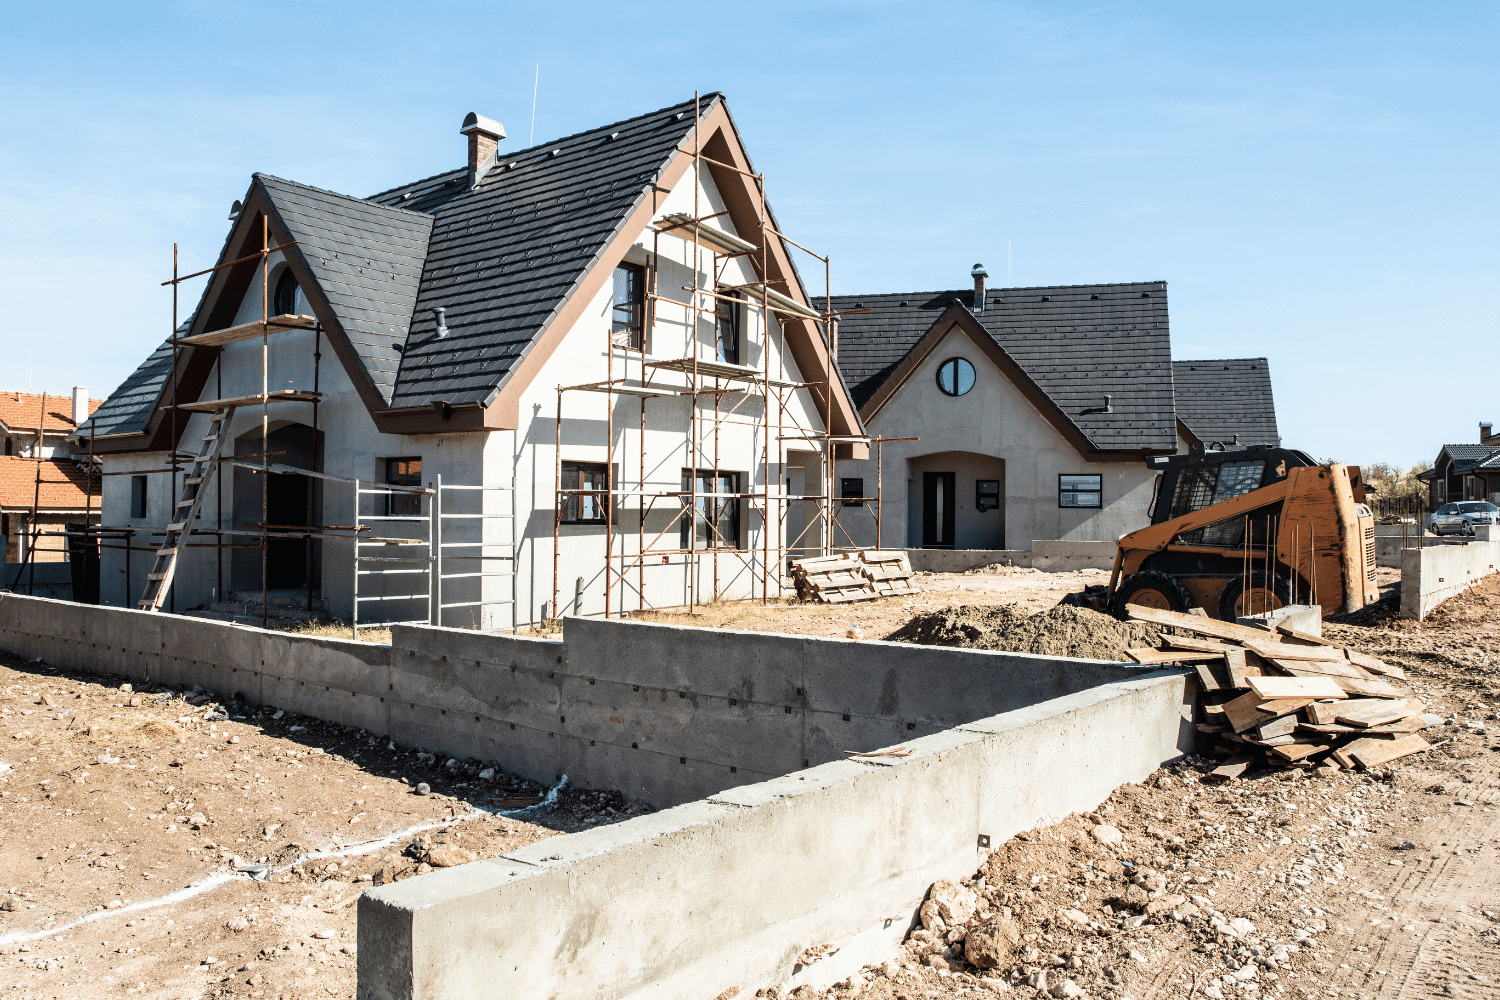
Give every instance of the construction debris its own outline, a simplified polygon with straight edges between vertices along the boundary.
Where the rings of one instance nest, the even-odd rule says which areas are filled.
[[[799,598],[805,602],[842,603],[876,599],[881,597],[913,595],[919,592],[912,584],[913,571],[905,551],[866,550],[792,561],[791,566]]]
[[[1399,667],[1315,636],[1284,627],[1266,629],[1129,604],[1126,612],[1132,620],[1194,634],[1190,636],[1162,634],[1160,649],[1128,651],[1135,662],[1192,665],[1201,681],[1196,730],[1215,739],[1215,756],[1228,759],[1212,774],[1228,780],[1262,764],[1272,768],[1370,769],[1430,748],[1419,732],[1431,723],[1424,706],[1402,682],[1406,676]]]

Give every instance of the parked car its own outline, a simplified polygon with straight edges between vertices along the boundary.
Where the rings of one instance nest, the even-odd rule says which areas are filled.
[[[1475,524],[1500,525],[1500,507],[1486,501],[1462,501],[1445,504],[1429,516],[1428,529],[1437,535],[1452,534],[1473,534]]]

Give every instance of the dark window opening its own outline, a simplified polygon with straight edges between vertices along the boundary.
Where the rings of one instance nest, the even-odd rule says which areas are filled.
[[[144,518],[148,516],[147,509],[147,493],[148,477],[144,475],[131,476],[131,497],[130,518]]]
[[[737,293],[721,292],[726,298],[716,299],[715,321],[716,327],[716,359],[721,363],[740,364],[740,339],[741,309]]]
[[[3,452],[5,456],[9,456],[13,455],[14,444],[12,437],[6,437],[4,440],[4,445]]]
[[[612,340],[614,346],[638,350],[643,349],[643,327],[645,296],[645,270],[640,264],[622,263],[615,269],[613,279]]]
[[[1102,475],[1071,475],[1065,474],[1059,476],[1059,508],[1102,508]]]
[[[559,498],[561,524],[602,524],[606,522],[606,505],[608,501],[609,480],[607,467],[601,463],[563,462],[561,466],[561,488],[564,492]]]
[[[282,270],[275,286],[273,300],[272,315],[296,315],[296,303],[298,288],[296,280],[289,267]]]
[[[738,548],[740,544],[740,474],[719,472],[716,476],[711,470],[699,470],[696,477],[696,510],[686,517],[680,533],[681,547],[688,548],[690,521],[695,540],[694,548]],[[691,472],[684,469],[682,477],[682,487],[685,492],[695,487]],[[689,498],[684,497],[685,506]]]
[[[422,461],[420,457],[403,457],[384,459],[384,481],[386,485],[417,487],[422,486]],[[387,496],[386,516],[407,517],[421,517],[421,494],[391,491]]]
[[[860,477],[841,477],[841,484],[840,495],[843,502],[842,506],[849,507],[864,507],[864,480]]]
[[[939,367],[937,375],[937,384],[943,393],[950,396],[962,396],[972,389],[975,383],[975,371],[973,365],[964,358],[950,358]]]
[[[991,510],[998,509],[1000,505],[998,480],[976,480],[976,510],[981,513]]]

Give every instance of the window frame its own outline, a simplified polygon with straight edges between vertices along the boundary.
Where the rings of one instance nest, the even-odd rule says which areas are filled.
[[[730,525],[730,532],[719,530],[716,537],[708,528],[708,524],[703,524],[703,544],[695,546],[695,551],[724,550],[729,551],[740,550],[744,546],[742,522],[742,500],[702,496],[705,493],[741,493],[741,472],[720,470],[717,475],[721,481],[727,481],[727,488],[704,489],[704,480],[712,480],[715,474],[713,469],[698,469],[696,475],[698,486],[697,502],[699,511],[703,511],[705,503],[713,503],[712,512],[705,512],[700,519],[720,526],[727,515]],[[681,549],[689,549],[689,530],[696,532],[699,526],[700,516],[690,511],[682,520],[679,535]],[[687,509],[690,497],[686,495],[692,487],[689,476],[693,476],[692,470],[684,468],[682,472],[683,506]],[[715,487],[726,485],[722,482]]]
[[[842,507],[861,507],[865,506],[864,495],[864,477],[840,477],[840,499]],[[855,483],[854,492],[851,492],[850,483]]]
[[[943,361],[937,368],[935,379],[938,389],[945,395],[951,398],[959,398],[971,391],[977,383],[977,368],[964,356],[952,356]],[[943,384],[943,373],[951,365],[955,366],[953,383],[956,390],[960,384],[959,373],[963,370],[957,365],[967,365],[970,378],[968,387],[958,391],[949,391]]]
[[[1058,474],[1058,509],[1080,509],[1094,510],[1103,509],[1102,494],[1102,474]],[[1096,502],[1091,504],[1083,503],[1064,503],[1064,495],[1091,495],[1095,496]],[[1095,488],[1091,488],[1075,486],[1071,488],[1065,487],[1065,480],[1092,479],[1098,484]]]
[[[719,289],[715,301],[714,321],[715,337],[715,359],[722,363],[741,365],[743,300],[736,291]],[[733,341],[732,358],[724,348],[725,339],[722,335],[727,321]]]
[[[559,493],[557,504],[558,523],[562,525],[604,525],[608,523],[610,496],[610,470],[607,463],[569,460],[562,460],[560,470],[560,491],[589,489],[599,512],[597,517],[585,518],[577,515],[583,512],[583,495],[579,493]],[[585,472],[602,475],[601,486],[585,487],[579,485],[580,475]]]
[[[271,299],[272,309],[272,315],[295,315],[297,298],[300,289],[300,285],[292,271],[289,265],[283,264],[276,277]],[[280,304],[284,285],[289,282],[291,286],[291,301],[289,309],[283,310]]]
[[[130,486],[131,490],[130,499],[130,518],[134,520],[149,518],[149,474],[131,475]]]
[[[646,266],[632,261],[621,261],[612,272],[611,337],[612,347],[645,353]],[[629,301],[621,302],[618,284],[621,273],[629,275],[634,282]],[[623,330],[618,313],[623,308],[628,308],[634,316],[625,320]]]
[[[422,457],[418,455],[381,458],[381,486],[422,486],[421,475]],[[384,516],[390,517],[413,518],[421,518],[421,494],[392,491],[386,493],[383,506]],[[393,463],[415,463],[415,472],[397,473],[393,471]],[[403,482],[393,479],[393,475],[401,475],[407,478],[415,477],[416,482]]]

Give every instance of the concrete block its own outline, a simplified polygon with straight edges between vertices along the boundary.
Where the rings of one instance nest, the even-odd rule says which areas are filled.
[[[1271,628],[1286,626],[1302,633],[1322,637],[1322,610],[1320,606],[1304,605],[1290,605],[1274,609],[1266,614],[1241,617],[1236,619],[1237,624],[1260,628]]]

